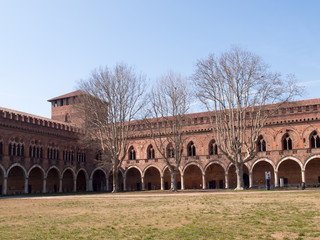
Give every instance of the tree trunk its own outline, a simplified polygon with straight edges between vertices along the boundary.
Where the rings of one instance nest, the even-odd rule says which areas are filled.
[[[237,181],[237,188],[236,186],[235,190],[244,190],[243,172],[243,163],[239,163],[235,164],[236,169]]]
[[[116,166],[113,166],[113,188],[112,193],[114,193],[118,192],[118,170]]]
[[[176,172],[174,169],[171,173],[171,191],[173,192],[177,192],[176,176]]]

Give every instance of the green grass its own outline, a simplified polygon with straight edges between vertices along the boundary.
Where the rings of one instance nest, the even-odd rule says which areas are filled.
[[[268,192],[262,191],[249,191],[247,192],[228,192],[216,194],[210,193],[197,193],[190,195],[181,193],[177,195],[165,194],[154,196],[144,193],[114,195],[110,194],[90,195],[47,198],[22,198],[0,199],[0,239],[320,239],[320,191],[299,191],[291,192],[283,191],[279,192],[273,191]]]

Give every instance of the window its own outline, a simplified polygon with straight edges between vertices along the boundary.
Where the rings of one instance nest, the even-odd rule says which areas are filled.
[[[188,156],[196,156],[196,149],[194,144],[192,140],[191,143],[190,141],[187,147],[187,152],[188,150],[187,155]]]
[[[149,145],[148,149],[147,150],[147,159],[154,159],[155,157],[155,151],[152,145]]]
[[[86,161],[86,154],[84,150],[78,150],[77,153],[77,162],[80,163],[80,162],[85,163]]]
[[[74,158],[74,152],[72,148],[69,148],[67,146],[63,152],[63,160],[66,161],[73,162]]]
[[[174,158],[174,150],[172,142],[171,144],[170,142],[167,146],[167,157],[170,158]]]
[[[310,148],[320,148],[320,138],[317,132],[318,131],[313,131],[310,136]]]
[[[60,106],[63,106],[63,99],[61,99],[60,102]]]
[[[292,140],[289,134],[290,133],[286,133],[283,138],[282,142],[283,148],[283,150],[292,150]]]
[[[59,160],[59,150],[57,146],[58,145],[53,144],[55,143],[50,143],[47,150],[47,158],[51,160]]]
[[[102,159],[102,151],[100,150],[99,149],[96,153],[95,159],[101,161]]]
[[[209,144],[209,155],[217,155],[218,153],[218,148],[216,143],[215,140],[211,140]]]
[[[58,107],[58,102],[56,101],[54,101],[53,104],[54,107]]]
[[[257,143],[257,147],[256,145],[257,149],[257,152],[265,152],[266,150],[266,144],[265,140],[264,140],[262,135],[261,134],[258,138]]]
[[[70,123],[71,122],[69,113],[68,112],[65,116],[65,122]]]
[[[29,157],[32,158],[43,158],[43,150],[42,146],[38,140],[32,140],[29,149]]]
[[[15,138],[11,138],[9,144],[9,155],[12,156],[24,156],[24,144],[22,139],[17,137]]]
[[[1,139],[0,141],[0,155],[4,154],[3,153],[3,144]]]
[[[129,160],[136,160],[136,154],[135,150],[133,146],[132,146],[129,148],[128,155]]]

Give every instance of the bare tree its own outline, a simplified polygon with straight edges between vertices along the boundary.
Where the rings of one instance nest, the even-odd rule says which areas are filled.
[[[85,134],[88,139],[98,145],[104,155],[103,164],[107,165],[111,162],[113,178],[113,192],[119,191],[119,182],[118,177],[119,169],[126,156],[128,148],[128,139],[131,121],[137,116],[143,105],[142,99],[144,87],[144,77],[135,73],[132,68],[125,64],[117,64],[114,69],[102,68],[93,71],[88,81],[80,81],[80,89],[87,93],[82,95],[82,99],[84,108],[84,116],[85,120],[84,125]]]
[[[290,76],[286,78],[282,78],[280,74],[271,72],[268,66],[263,62],[261,58],[247,51],[238,48],[234,48],[229,51],[222,54],[220,57],[216,57],[212,54],[206,59],[198,61],[193,79],[196,86],[197,95],[202,102],[207,108],[211,116],[213,131],[219,149],[236,168],[237,182],[236,190],[240,190],[244,188],[243,176],[243,164],[253,159],[257,142],[260,132],[266,121],[283,103],[288,101],[298,94],[299,90],[294,83],[294,77]]]
[[[176,176],[179,170],[183,151],[183,141],[182,137],[183,131],[183,127],[185,120],[185,115],[188,111],[190,99],[190,93],[189,95],[187,80],[180,75],[170,72],[159,80],[157,84],[150,94],[150,108],[148,117],[152,116],[154,118],[144,118],[151,133],[151,136],[158,151],[168,166],[171,176],[171,191],[177,191]]]

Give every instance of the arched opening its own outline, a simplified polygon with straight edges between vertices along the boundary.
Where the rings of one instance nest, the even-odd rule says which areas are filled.
[[[190,157],[196,156],[196,149],[194,144],[192,140],[187,146],[187,156],[192,156]]]
[[[196,165],[192,165],[194,164],[187,166],[187,167],[184,171],[184,175],[183,173],[184,179],[184,185],[185,189],[202,189],[202,172],[200,168]]]
[[[233,189],[237,187],[237,182],[236,169],[234,165],[231,165],[228,172],[229,186],[229,188]],[[244,188],[249,188],[249,171],[245,164],[244,166],[243,164],[243,174]]]
[[[283,150],[292,150],[293,148],[292,140],[290,135],[288,134],[290,133],[286,133],[283,137],[282,142]]]
[[[121,171],[119,169],[118,173],[118,177],[119,185],[118,184],[119,188],[119,191],[123,191],[124,187],[123,180],[123,175]],[[113,175],[112,170],[109,175],[109,190],[112,191],[113,191]]]
[[[152,145],[149,145],[147,151],[147,159],[154,159],[155,157],[155,151]]]
[[[59,190],[60,179],[59,178],[59,173],[57,169],[55,168],[51,168],[48,173],[47,176],[46,185],[47,183],[46,189],[48,193],[57,193]]]
[[[222,166],[216,163],[213,163],[208,166],[205,172],[207,188],[212,189],[221,189],[225,188],[225,172]]]
[[[28,181],[28,193],[41,193],[43,190],[43,177],[44,179],[43,173],[39,167],[35,167],[30,171]]]
[[[139,170],[133,167],[128,170],[126,174],[126,189],[129,191],[140,191],[142,189],[141,180],[141,175]]]
[[[158,169],[154,167],[149,167],[146,171],[144,175],[144,179],[145,189],[148,190],[157,190],[161,189],[161,178],[160,173]]]
[[[289,159],[282,162],[278,168],[279,186],[282,186],[282,180],[284,186],[296,186],[301,184],[301,170],[300,166],[296,161],[292,160]]]
[[[170,142],[167,146],[166,151],[168,159],[169,158],[174,158],[174,151],[173,144]]]
[[[317,132],[318,131],[313,131],[310,135],[310,148],[320,148],[320,138]]]
[[[86,176],[84,170],[81,170],[78,172],[76,186],[77,188],[77,192],[85,192],[86,190],[86,184],[87,186],[86,181],[87,183],[86,178]]]
[[[171,187],[171,174],[169,168],[165,168],[167,169],[165,170],[163,175],[164,187],[165,190],[169,190]],[[176,179],[177,189],[181,189],[181,176],[179,170],[176,175]]]
[[[19,166],[13,166],[15,167],[11,168],[8,174],[7,183],[7,193],[10,194],[20,194],[24,193],[25,179],[25,175],[23,169]]]
[[[215,140],[211,140],[209,144],[209,148],[208,146],[209,151],[209,155],[217,155],[218,153],[218,147]]]
[[[274,169],[272,165],[269,162],[265,161],[260,161],[255,164],[252,170],[252,187],[255,188],[262,188],[266,186],[266,177],[265,173],[268,172],[270,172],[271,176],[271,180],[270,184],[273,185],[274,185]]]
[[[305,171],[306,185],[316,185],[320,184],[320,158],[316,158],[311,160],[306,164]]]
[[[3,185],[4,173],[1,167],[0,168],[0,195],[4,194],[3,193]]]
[[[62,191],[65,192],[73,192],[74,188],[74,183],[73,174],[71,170],[69,169],[68,169],[64,172],[62,180]]]
[[[106,176],[104,172],[102,170],[98,169],[94,172],[92,180],[93,187],[93,191],[96,192],[101,192],[106,191]]]
[[[265,152],[266,150],[266,144],[265,140],[264,140],[262,135],[261,134],[258,138],[256,145],[256,148],[257,152]]]
[[[131,146],[128,151],[128,159],[131,160],[136,160],[136,152],[133,146]]]

